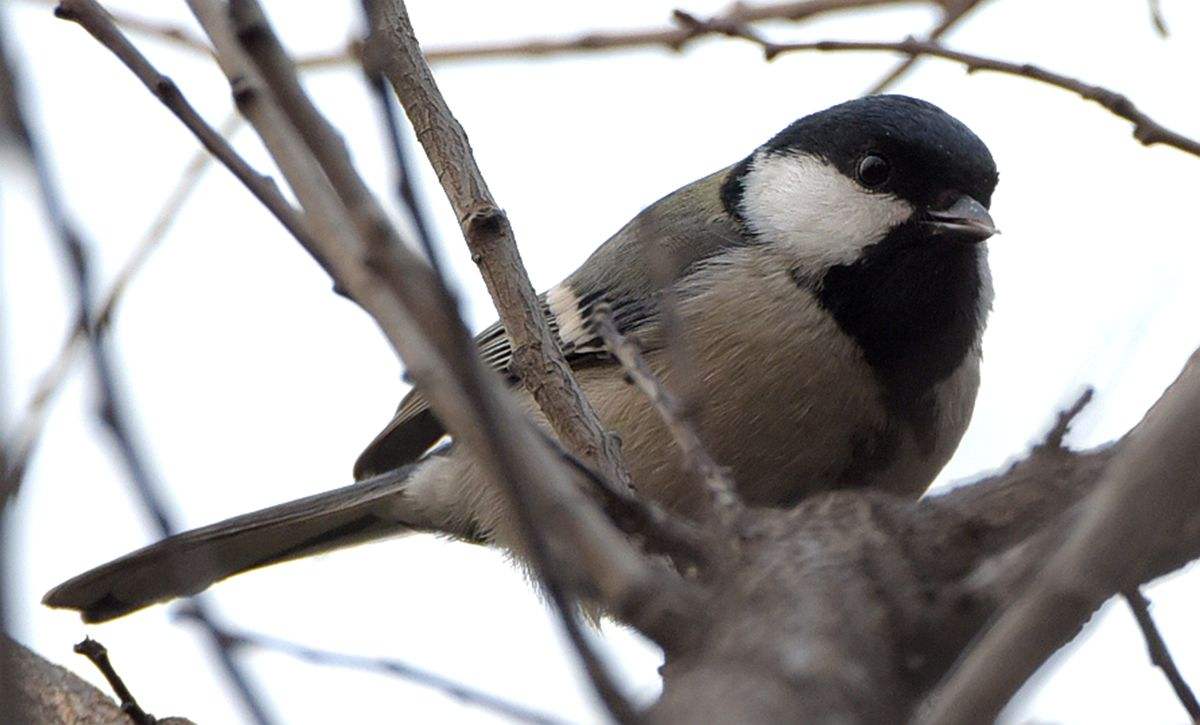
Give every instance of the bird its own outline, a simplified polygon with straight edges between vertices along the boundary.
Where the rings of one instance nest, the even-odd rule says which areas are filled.
[[[986,243],[997,231],[988,210],[999,177],[989,148],[966,125],[930,102],[901,95],[874,95],[844,102],[798,119],[736,163],[682,187],[647,207],[599,247],[575,272],[540,296],[542,307],[576,377],[606,428],[617,433],[638,493],[680,516],[696,516],[706,494],[688,475],[663,420],[608,353],[594,323],[601,308],[623,335],[635,340],[665,387],[689,384],[698,392],[693,423],[711,456],[729,471],[741,497],[750,505],[786,507],[816,492],[866,486],[917,498],[953,454],[970,421],[978,388],[982,337],[993,298]],[[353,484],[172,536],[75,577],[48,592],[44,604],[78,610],[86,622],[107,621],[155,603],[200,592],[215,582],[247,570],[409,532],[431,531],[520,552],[516,522],[501,493],[486,483],[469,450],[451,441],[419,392],[413,390],[355,464]],[[545,424],[511,367],[512,349],[502,326],[493,324],[476,337],[479,355],[508,378],[527,411]],[[682,355],[669,347],[666,303]]]

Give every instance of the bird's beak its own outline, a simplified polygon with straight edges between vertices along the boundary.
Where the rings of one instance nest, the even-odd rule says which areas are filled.
[[[933,235],[938,237],[966,243],[976,243],[984,241],[998,232],[988,211],[980,202],[967,195],[960,195],[950,206],[942,210],[930,210],[926,212],[927,220],[925,224]]]

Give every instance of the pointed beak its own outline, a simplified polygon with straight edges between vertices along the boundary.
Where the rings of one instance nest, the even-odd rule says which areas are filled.
[[[979,243],[998,233],[993,221],[987,209],[978,201],[968,195],[960,195],[947,209],[927,211],[925,224],[933,236],[965,243]]]

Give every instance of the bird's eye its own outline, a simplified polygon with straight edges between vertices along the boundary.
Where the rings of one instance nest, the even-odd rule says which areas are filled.
[[[867,188],[876,188],[888,180],[891,170],[890,164],[881,156],[874,154],[868,154],[859,163],[857,173],[859,181]]]

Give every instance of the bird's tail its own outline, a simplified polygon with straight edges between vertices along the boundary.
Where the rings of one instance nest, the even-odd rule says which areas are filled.
[[[413,467],[409,466],[349,486],[256,511],[170,537],[74,577],[49,591],[42,602],[49,606],[79,610],[85,622],[104,622],[159,602],[196,594],[219,580],[256,568],[416,530],[389,514]]]

